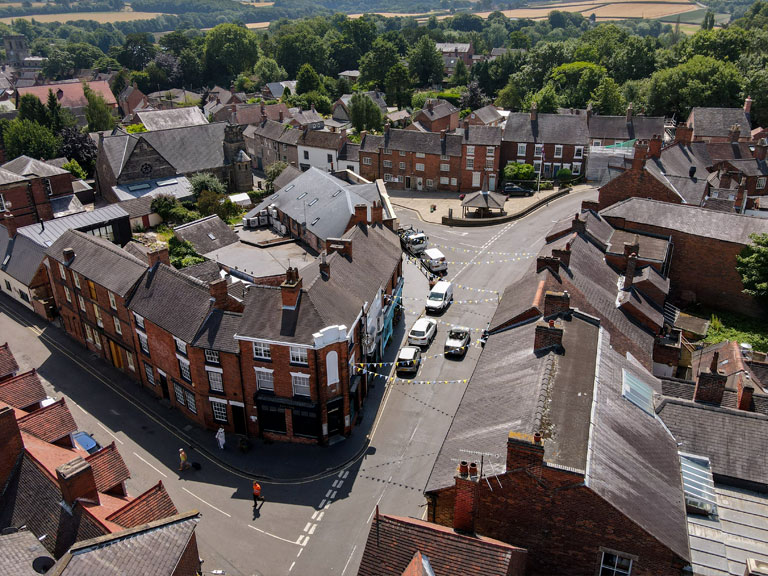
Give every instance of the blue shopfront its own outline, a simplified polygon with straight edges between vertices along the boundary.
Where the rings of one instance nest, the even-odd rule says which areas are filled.
[[[380,355],[384,356],[384,351],[392,336],[393,332],[395,314],[401,305],[402,300],[403,278],[401,277],[393,293],[391,298],[388,298],[388,304],[384,311],[383,329],[380,342]]]

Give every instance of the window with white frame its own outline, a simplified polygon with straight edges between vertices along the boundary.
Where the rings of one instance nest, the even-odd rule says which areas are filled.
[[[155,385],[154,369],[151,365],[145,362],[144,363],[145,376],[149,384]]]
[[[593,146],[600,147],[602,144],[601,140],[594,140],[592,144]]]
[[[457,178],[453,177],[452,177],[450,181],[450,185],[453,186],[457,186]]]
[[[142,329],[145,329],[144,321],[143,317],[135,313],[134,314],[134,318],[138,327]]]
[[[534,164],[534,171],[537,175],[540,172],[542,164],[540,161],[535,161]]]
[[[197,412],[195,397],[194,393],[190,391],[185,389],[187,407],[192,413],[196,414]]]
[[[3,195],[1,193],[0,195],[0,212],[4,212],[8,210],[6,206],[6,203]]]
[[[60,274],[61,279],[67,280],[66,279],[66,272],[64,266],[60,263],[58,263],[58,266]]]
[[[517,155],[520,156],[525,156],[527,153],[527,144],[525,143],[519,143],[517,147]]]
[[[188,382],[191,382],[191,378],[190,363],[177,357],[178,360],[180,372],[181,377]]]
[[[183,406],[186,405],[185,391],[183,387],[178,383],[174,382],[174,390],[175,396],[177,403]]]
[[[443,185],[448,185],[450,181],[450,178],[445,176],[441,176],[440,179],[440,184]]]
[[[440,159],[442,161],[449,161],[450,159],[449,155],[441,154]]]
[[[577,162],[578,163],[573,163],[572,168],[572,175],[576,176],[581,174],[581,172],[582,164]]]
[[[71,298],[71,294],[69,289],[68,287],[64,287],[65,296],[67,301],[67,302],[71,303],[72,302]]]
[[[473,156],[475,152],[475,147],[473,146],[467,146],[466,148],[466,152],[467,156]]]
[[[148,355],[150,354],[148,343],[148,338],[146,334],[137,331],[137,335],[139,340],[140,346],[143,352]]]
[[[416,163],[415,166],[415,170],[418,171],[423,172],[424,170],[424,164],[422,163]]]
[[[557,158],[561,158],[563,153],[563,146],[561,145],[555,145],[554,157]]]
[[[629,576],[631,573],[632,559],[620,555],[620,554],[603,551],[601,560],[599,576]]]
[[[434,182],[432,179],[428,179],[427,178],[426,183],[427,188],[433,188],[434,186]]]
[[[389,182],[393,181],[392,174],[388,173],[385,173],[384,176],[384,180],[385,182]]]
[[[486,162],[486,170],[493,170],[494,166],[494,160],[492,159],[487,159]]]
[[[383,167],[386,168],[392,168],[392,161],[390,160],[384,160],[383,163]]]
[[[216,421],[225,423],[228,421],[227,414],[227,406],[226,402],[221,402],[210,399],[213,417]]]
[[[214,364],[219,364],[220,362],[219,352],[215,350],[205,349],[205,358],[206,362]]]
[[[306,348],[294,347],[290,347],[290,362],[293,364],[308,364],[308,352]]]
[[[756,188],[759,189],[764,189],[766,186],[766,177],[759,177],[757,180]]]
[[[274,391],[274,379],[272,370],[256,368],[255,370],[256,376],[257,388],[260,390]]]
[[[116,302],[115,297],[113,293],[108,291],[108,295],[110,304],[110,307],[114,310],[116,310]]]
[[[132,371],[135,371],[135,365],[134,356],[132,352],[126,351],[126,355],[128,368]]]
[[[79,277],[79,275],[75,272],[72,273],[74,283],[77,288],[80,289],[81,287]]]
[[[402,150],[399,150],[399,156],[404,157],[406,156],[406,151]]]
[[[94,340],[94,344],[97,349],[100,350],[102,349],[102,346],[99,333],[95,331],[93,332]]]
[[[115,330],[117,334],[122,335],[122,329],[120,321],[117,317],[113,317],[114,324]]]
[[[217,392],[224,392],[223,383],[223,375],[221,371],[206,369],[209,385],[211,390]]]
[[[265,343],[257,342],[253,342],[253,353],[254,359],[271,359],[271,354],[270,345]]]
[[[576,146],[575,149],[574,154],[574,158],[583,158],[583,146]]]
[[[175,337],[174,338],[176,351],[180,354],[187,356],[187,346],[185,342]]]
[[[309,375],[298,373],[291,373],[293,391],[293,395],[298,396],[310,396],[310,379]]]
[[[86,324],[84,325],[85,329],[86,339],[92,342],[93,338],[91,329],[89,325]]]
[[[440,166],[440,171],[446,172],[450,171],[450,165],[446,163],[441,163]]]
[[[391,149],[387,148],[383,148],[382,151],[383,154],[386,155],[390,155],[391,153]]]
[[[469,170],[473,170],[474,168],[474,158],[467,158],[466,163],[466,169]]]
[[[425,158],[425,153],[421,152],[416,152],[415,155],[418,158]]]
[[[398,175],[395,179],[395,181],[402,183],[404,180],[402,175]]]
[[[404,162],[399,162],[399,169],[401,170],[405,170],[406,168],[406,163]]]
[[[100,310],[97,304],[95,303],[93,304],[94,314],[96,318],[97,325],[101,328],[103,328],[103,322]]]
[[[370,157],[363,157],[363,164],[366,165],[371,165],[372,163],[372,161]]]
[[[495,148],[491,146],[487,146],[489,147],[486,147],[486,157],[489,158],[495,157]]]
[[[541,144],[536,144],[535,147],[534,157],[539,157],[542,155],[543,145]]]

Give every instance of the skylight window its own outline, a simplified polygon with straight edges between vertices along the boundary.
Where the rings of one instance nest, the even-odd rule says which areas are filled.
[[[316,225],[320,218],[318,217],[317,217],[311,222],[311,225]]]
[[[178,184],[178,180],[176,179],[168,179],[164,180],[160,180],[156,182],[157,187],[167,186],[171,185]]]
[[[276,194],[270,199],[274,200],[278,198],[279,194]]]
[[[128,186],[128,190],[131,191],[136,191],[143,190],[151,188],[151,185],[147,183],[142,183],[144,184],[139,184]]]
[[[290,184],[285,188],[285,192],[287,192],[291,190],[295,187],[295,184]]]
[[[212,240],[216,240],[216,238],[214,234],[210,232],[206,235]]]
[[[11,255],[9,254],[7,255],[6,255],[3,261],[2,266],[7,266],[7,265],[11,258]]]
[[[309,193],[305,192],[301,194],[297,197],[297,200],[300,200],[307,196],[308,194]]]
[[[319,199],[318,198],[314,198],[314,199],[310,201],[308,205],[311,206],[312,206],[316,203],[317,203]]]
[[[628,370],[624,369],[623,374],[622,394],[625,398],[648,414],[655,416],[653,400],[653,389]]]
[[[717,514],[716,496],[709,458],[679,453],[680,459],[686,505],[689,512],[713,516]]]
[[[332,195],[332,197],[336,197],[343,192],[342,191],[340,188],[339,190],[335,191]]]

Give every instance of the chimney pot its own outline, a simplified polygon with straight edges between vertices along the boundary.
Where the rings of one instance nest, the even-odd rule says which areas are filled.
[[[473,462],[469,464],[469,476],[472,478],[476,478],[480,475],[479,474],[477,463]]]
[[[462,477],[467,477],[469,474],[469,470],[467,461],[461,461],[459,467],[459,475]]]
[[[747,96],[744,103],[744,110],[746,114],[750,114],[751,112],[751,108],[753,100],[752,101],[751,96]]]
[[[531,105],[530,114],[530,118],[531,122],[536,122],[537,120],[537,105],[534,101]]]
[[[541,444],[542,440],[542,438],[540,432],[536,432],[535,434],[534,432],[534,443],[538,445],[539,444]]]
[[[327,254],[324,250],[321,254],[320,272],[325,278],[330,278],[330,266],[327,262]]]
[[[535,435],[532,439],[530,435],[510,432],[508,436],[507,448],[506,471],[510,471],[523,468],[533,472],[536,477],[540,477],[543,464],[544,452],[544,448],[542,443],[537,443]]]
[[[281,293],[282,307],[285,309],[294,309],[298,306],[302,285],[302,281],[298,273],[298,269],[294,267],[289,267],[286,271],[286,279],[281,285]]]
[[[74,259],[75,255],[74,249],[70,247],[66,247],[63,251],[63,257],[64,261],[68,264]]]

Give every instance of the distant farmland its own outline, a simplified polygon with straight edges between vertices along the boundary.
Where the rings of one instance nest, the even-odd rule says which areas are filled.
[[[163,13],[151,12],[129,12],[78,12],[55,14],[26,15],[24,16],[0,18],[0,22],[8,24],[17,19],[35,20],[42,23],[57,22],[63,23],[68,21],[89,20],[93,20],[100,23],[121,22],[152,19],[163,15]]]

